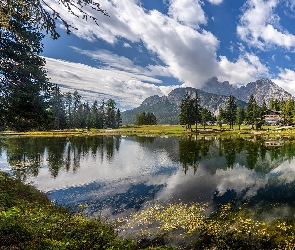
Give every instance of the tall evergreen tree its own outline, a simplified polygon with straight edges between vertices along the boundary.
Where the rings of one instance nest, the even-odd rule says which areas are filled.
[[[102,102],[99,108],[99,119],[98,117],[99,124],[98,128],[101,129],[105,127],[106,126],[106,122],[105,107],[105,102],[103,99]]]
[[[254,125],[255,125],[257,129],[257,127],[259,115],[259,108],[255,99],[253,95],[251,95],[248,102],[246,109],[246,120],[248,124],[250,124],[252,129],[254,129]]]
[[[243,108],[239,107],[237,108],[236,119],[236,123],[238,126],[240,131],[240,127],[243,122],[245,118],[245,110]]]
[[[114,100],[113,99],[109,99],[106,104],[106,113],[105,111],[106,117],[106,126],[109,128],[114,128],[116,125],[115,117],[116,113],[115,108],[116,104]]]
[[[206,123],[211,120],[212,116],[211,112],[206,108],[204,106],[201,110],[200,115],[201,113],[201,122],[202,124],[204,129],[205,129]]]
[[[192,124],[195,124],[195,116],[194,111],[195,113],[194,104],[194,100],[193,100],[188,92],[186,92],[185,96],[182,100],[180,106],[180,110],[179,123],[182,125],[186,125],[186,129],[192,130]]]
[[[73,108],[73,97],[71,92],[68,92],[64,94],[64,103],[65,107],[66,123],[67,124],[66,127],[68,128],[72,128],[73,126],[73,116],[72,112]]]
[[[52,90],[51,92],[50,109],[52,113],[53,118],[53,122],[52,127],[55,129],[62,129],[66,127],[66,114],[64,108],[65,106],[62,93],[60,92],[60,88],[56,85]]]
[[[119,107],[116,112],[115,119],[116,124],[116,128],[119,128],[121,126],[122,122],[121,111],[120,113]]]
[[[262,106],[261,106],[259,111],[260,117],[259,117],[260,119],[258,121],[258,126],[260,129],[262,125],[265,125],[265,117],[267,110],[267,106],[265,101],[263,101]]]
[[[71,117],[73,118],[73,122],[72,127],[77,128],[81,127],[80,124],[81,123],[79,119],[80,119],[78,113],[78,112],[81,113],[82,107],[80,107],[81,103],[81,95],[77,92],[79,91],[75,90],[72,96],[73,98],[73,107],[71,111]]]
[[[218,116],[217,117],[217,121],[220,128],[221,130],[222,126],[224,119],[225,115],[225,111],[221,108],[219,108]]]
[[[280,108],[279,101],[277,99],[273,99],[270,101],[269,108],[269,109],[274,110],[280,110]]]
[[[195,123],[196,127],[196,133],[197,131],[197,127],[198,123],[201,119],[201,112],[200,101],[197,91],[195,92],[195,96],[193,100],[194,116]]]
[[[230,95],[227,101],[226,105],[225,114],[225,118],[226,122],[230,125],[230,129],[233,129],[233,126],[235,122],[236,118],[237,107],[236,103],[236,99],[235,97]]]
[[[50,123],[50,117],[47,111],[48,105],[48,93],[50,90],[50,85],[47,79],[45,68],[45,60],[38,55],[42,52],[42,46],[41,42],[43,35],[34,29],[30,22],[30,18],[25,18],[19,13],[14,13],[12,19],[9,20],[10,29],[1,29],[0,50],[0,93],[3,115],[7,126],[12,129],[21,130],[26,130],[35,128],[42,129],[47,127]],[[22,34],[22,39],[19,38],[16,33]]]
[[[90,122],[91,126],[89,127],[95,128],[99,128],[99,115],[98,102],[96,101],[95,100],[92,106],[91,107],[90,114],[91,120]]]
[[[286,101],[282,104],[281,110],[282,122],[284,125],[288,125],[291,124],[292,118],[291,119],[292,113],[292,102],[290,99]]]

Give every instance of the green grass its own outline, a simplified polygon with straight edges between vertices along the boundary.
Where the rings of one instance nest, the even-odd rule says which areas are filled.
[[[41,131],[18,132],[12,131],[5,131],[0,133],[0,135],[5,136],[84,136],[107,135],[137,135],[142,136],[146,135],[159,136],[182,136],[192,134],[196,134],[195,127],[193,125],[193,131],[189,131],[185,129],[185,126],[179,125],[144,125],[140,126],[132,125],[125,125],[117,129],[77,129],[63,130]],[[264,126],[259,130],[251,130],[251,127],[248,125],[242,125],[239,130],[236,124],[233,129],[229,129],[229,125],[224,125],[220,128],[219,126],[215,125],[209,125],[205,127],[198,125],[197,135],[228,137],[226,136],[249,136],[258,135],[267,137],[290,136],[295,136],[295,127],[287,127],[289,128],[270,126]]]
[[[246,205],[235,207],[225,205],[215,212],[208,213],[206,204],[192,204],[188,205],[183,203],[169,204],[165,206],[157,205],[133,214],[128,218],[120,218],[115,225],[99,218],[87,218],[78,213],[72,212],[68,209],[52,204],[47,196],[31,186],[0,172],[0,249],[22,249],[26,250],[49,249],[113,249],[134,250],[138,249],[171,250],[177,248],[164,245],[174,241],[185,242],[189,245],[189,249],[295,249],[295,217],[293,216],[272,219],[267,221],[262,220],[264,217],[261,211],[258,213],[252,209],[248,209]],[[117,230],[130,230],[133,238],[125,239],[118,237]],[[267,211],[279,209],[279,205],[268,207]]]
[[[102,221],[99,219],[88,219],[79,214],[71,213],[68,209],[52,204],[46,195],[40,192],[31,186],[23,184],[20,180],[13,179],[6,174],[0,173],[0,243],[1,249],[28,249],[32,250],[37,249],[134,249],[135,243],[130,240],[123,240],[119,238],[113,226],[106,221]]]
[[[108,222],[99,218],[84,218],[81,214],[73,213],[68,209],[52,204],[46,195],[39,191],[29,185],[24,184],[20,181],[0,172],[0,249],[22,249],[26,250],[54,249],[58,250],[67,249],[106,249],[110,250],[121,249],[173,249],[170,247],[156,247],[152,242],[144,248],[141,248],[140,244],[133,240],[119,238],[113,225]]]

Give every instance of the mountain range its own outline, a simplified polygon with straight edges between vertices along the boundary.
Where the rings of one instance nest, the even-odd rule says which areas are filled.
[[[239,87],[230,85],[227,81],[223,82],[219,82],[215,76],[209,80],[199,89],[190,87],[184,88],[177,88],[173,90],[166,96],[161,96],[156,95],[146,98],[139,107],[122,112],[122,124],[131,124],[135,123],[136,115],[142,112],[151,112],[156,116],[158,124],[178,124],[179,122],[180,104],[187,91],[193,97],[197,91],[200,101],[200,106],[206,108],[216,115],[218,112],[219,108],[224,108],[229,95],[235,96],[237,100],[237,106],[245,107],[248,101],[249,97],[253,94],[258,104],[261,105],[264,100],[268,106],[271,99],[286,99],[293,98],[293,96],[282,88],[277,85],[269,79],[264,78],[255,82],[251,82],[244,86]]]
[[[292,95],[277,85],[269,79],[263,78],[254,82],[251,82],[244,86],[239,87],[231,85],[227,81],[223,82],[219,82],[217,78],[213,77],[204,84],[201,89],[206,92],[215,94],[228,96],[230,95],[234,96],[241,101],[248,102],[250,96],[253,95],[258,104],[261,106],[264,100],[268,106],[272,99],[287,99],[292,98]]]

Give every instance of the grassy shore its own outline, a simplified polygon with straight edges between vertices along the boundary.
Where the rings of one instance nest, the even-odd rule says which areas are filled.
[[[7,174],[0,172],[0,249],[11,250],[21,249],[28,250],[53,249],[59,250],[68,249],[74,250],[75,249],[106,249],[111,250],[120,249],[124,250],[147,249],[174,249],[166,246],[159,247],[155,246],[151,241],[149,246],[142,247],[140,243],[130,239],[122,239],[118,237],[117,232],[113,225],[107,221],[99,218],[85,218],[80,213],[72,212],[68,209],[52,204],[47,196],[33,187],[11,177]]]
[[[238,128],[238,126],[234,126],[234,129],[229,129],[229,125],[224,125],[221,127],[215,125],[203,127],[198,125],[197,132],[194,126],[193,131],[186,130],[185,126],[177,125],[144,125],[140,126],[130,125],[125,125],[117,129],[79,129],[61,130],[39,131],[20,132],[12,131],[4,131],[0,132],[0,135],[5,136],[81,136],[104,135],[122,135],[129,136],[127,135],[152,136],[183,136],[193,134],[208,136],[220,136],[224,137],[231,136],[250,136],[259,135],[267,137],[295,136],[295,127],[289,126],[264,126],[258,130],[254,130],[248,125],[244,125]]]
[[[46,195],[29,185],[24,184],[19,180],[0,172],[0,249],[11,250],[21,249],[28,250],[51,249],[61,250],[72,249],[82,249],[135,250],[139,249],[162,250],[185,249],[164,245],[177,240],[188,245],[186,249],[291,249],[295,249],[295,220],[294,216],[274,218],[272,220],[264,221],[257,218],[265,218],[261,211],[258,213],[246,207],[232,207],[228,205],[221,206],[219,210],[208,214],[206,210],[206,204],[192,204],[188,205],[183,203],[169,204],[165,206],[156,205],[140,212],[132,214],[129,218],[119,219],[116,225],[99,218],[85,218],[79,213],[73,213],[68,209],[52,204]],[[123,239],[117,236],[117,227],[122,230],[136,228],[142,227],[140,237],[133,232],[133,239]],[[269,206],[268,212],[280,210],[280,205]]]

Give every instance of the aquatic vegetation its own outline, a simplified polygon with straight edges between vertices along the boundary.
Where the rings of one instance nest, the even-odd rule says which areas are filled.
[[[183,240],[187,244],[185,247],[191,249],[295,249],[295,218],[286,217],[274,220],[269,223],[254,218],[258,215],[244,206],[238,208],[234,208],[230,205],[223,205],[216,211],[212,212],[208,212],[208,204],[193,204],[189,205],[181,203],[176,203],[165,206],[156,205],[138,213],[133,214],[129,218],[119,219],[121,230],[126,230],[132,228],[139,233],[137,237],[152,238],[161,235],[168,241],[174,240],[178,237],[179,244],[183,247]],[[181,235],[184,240],[179,239]]]

